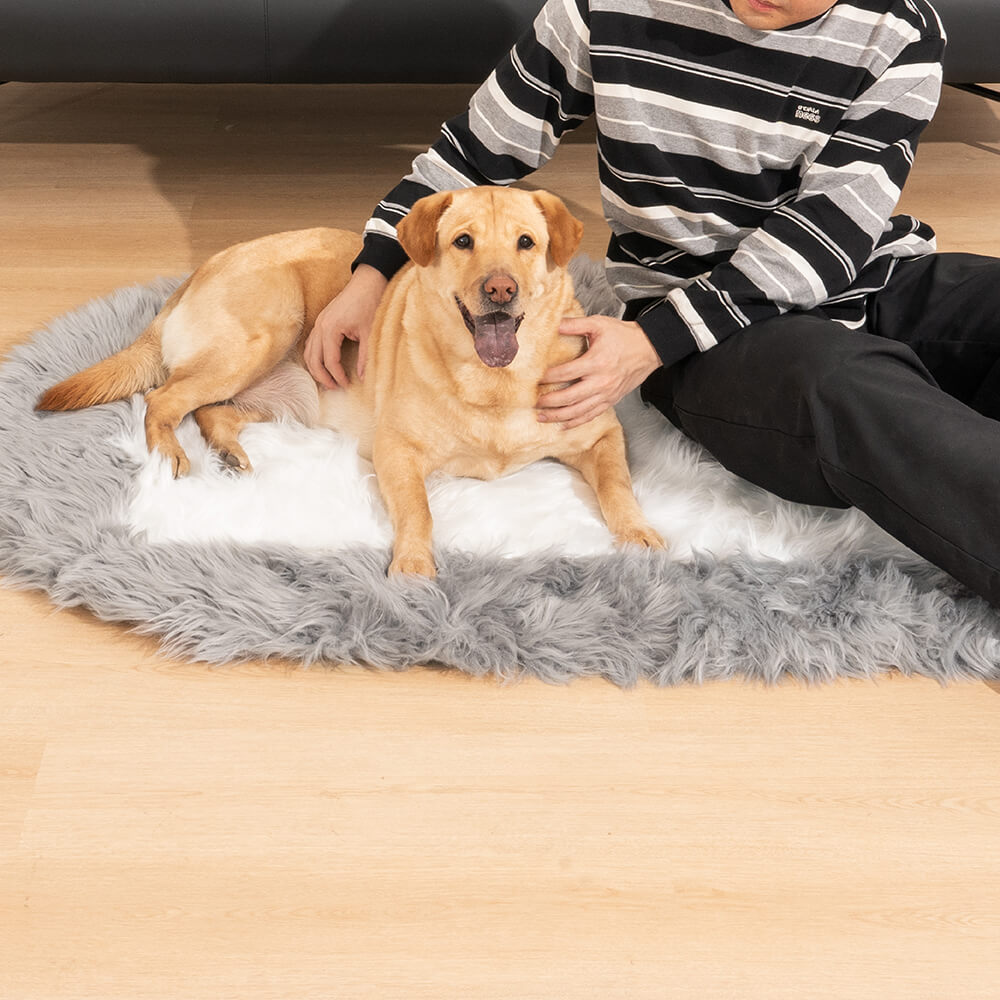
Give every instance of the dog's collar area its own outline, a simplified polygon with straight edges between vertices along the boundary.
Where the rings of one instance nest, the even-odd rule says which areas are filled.
[[[472,336],[476,353],[486,366],[493,368],[506,367],[513,361],[518,351],[519,346],[516,335],[524,318],[524,313],[514,316],[504,311],[496,311],[476,316],[472,314],[459,297],[455,295],[455,301],[465,324]]]

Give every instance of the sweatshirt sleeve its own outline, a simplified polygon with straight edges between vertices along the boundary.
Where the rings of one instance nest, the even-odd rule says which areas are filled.
[[[474,95],[466,111],[442,125],[440,138],[430,149],[415,159],[410,172],[379,204],[364,230],[364,247],[353,265],[370,264],[390,278],[408,259],[397,241],[395,226],[419,198],[433,193],[480,185],[508,185],[534,171],[550,159],[563,136],[581,124],[594,110],[589,51],[589,8],[587,0],[548,0],[529,29]]]
[[[730,258],[686,287],[674,289],[636,317],[666,367],[699,350],[704,351],[746,326],[793,310],[809,310],[850,289],[885,233],[912,165],[919,137],[934,113],[940,94],[944,40],[936,31],[907,45],[885,71],[857,96],[815,160],[803,171],[797,197],[772,213],[762,225],[744,238]]]

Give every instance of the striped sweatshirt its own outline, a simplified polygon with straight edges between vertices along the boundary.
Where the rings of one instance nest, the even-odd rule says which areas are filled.
[[[395,238],[395,224],[423,194],[475,185],[514,183],[547,162],[566,133],[595,116],[602,204],[611,233],[605,269],[628,318],[637,319],[665,366],[712,346],[741,329],[784,312],[817,308],[850,327],[864,324],[866,296],[886,285],[897,259],[934,251],[934,233],[918,220],[893,214],[922,132],[940,97],[944,32],[927,0],[841,0],[820,17],[782,30],[762,31],[744,26],[724,0],[548,0],[529,30],[475,94],[467,111],[444,124],[439,141],[414,161],[411,173],[380,203],[366,227],[361,261],[391,276],[407,259]]]

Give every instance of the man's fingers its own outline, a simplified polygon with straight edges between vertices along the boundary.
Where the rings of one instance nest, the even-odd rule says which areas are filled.
[[[542,376],[543,384],[557,384],[575,382],[591,373],[592,366],[583,362],[585,355],[578,359],[548,369]]]
[[[582,416],[567,420],[562,423],[563,428],[567,430],[583,425],[596,417],[603,411],[597,410],[588,412]]]
[[[572,317],[570,318],[564,318],[560,321],[559,330],[560,335],[567,336],[581,336],[590,337],[594,332],[595,324],[592,317]]]
[[[333,347],[325,345],[322,337],[318,336],[307,341],[303,355],[307,369],[316,382],[329,389],[347,388],[351,382],[342,364],[339,344]]]
[[[356,374],[359,381],[363,381],[365,372],[367,360],[367,356],[368,338],[366,337],[358,340],[358,353],[356,369]]]
[[[339,387],[333,377],[322,367],[316,371],[310,369],[310,372],[315,380],[326,388],[333,390]]]
[[[585,353],[580,356],[548,369],[543,376],[543,383],[551,383],[572,382],[593,376],[607,369],[609,364],[603,342],[593,341]]]
[[[581,425],[598,416],[607,409],[607,405],[592,398],[588,398],[577,403],[554,410],[541,411],[538,415],[539,422],[560,424],[567,429]]]
[[[572,385],[541,394],[536,407],[544,409],[550,409],[560,408],[577,403],[591,395],[591,391],[586,388],[582,383],[576,383]]]
[[[320,356],[314,350],[310,350],[308,343],[304,357],[307,369],[316,382],[329,389],[333,389],[337,388],[337,383],[325,367]]]
[[[322,366],[322,362],[320,354],[317,348],[317,342],[310,338],[306,343],[303,354],[303,358],[308,372],[313,377],[316,382],[330,387],[328,380],[331,380],[329,375]]]
[[[349,384],[349,379],[339,360],[318,361],[313,360],[311,364],[307,359],[307,368],[314,380],[329,389],[346,388]]]
[[[561,423],[567,426],[585,422],[608,409],[611,405],[605,398],[590,391],[574,391],[577,387],[573,386],[556,393],[547,394],[540,399],[537,411],[538,421],[549,423]],[[548,398],[558,396],[562,398]]]
[[[329,387],[334,388],[338,387],[346,389],[350,386],[350,380],[345,370],[342,365],[339,361],[329,361],[325,362],[325,367],[334,380],[335,385]]]

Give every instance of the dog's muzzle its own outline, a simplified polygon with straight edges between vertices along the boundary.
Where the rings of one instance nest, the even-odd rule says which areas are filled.
[[[518,351],[517,332],[524,318],[523,314],[515,316],[503,311],[495,311],[474,317],[461,300],[456,295],[455,300],[466,326],[473,337],[475,350],[483,363],[492,368],[506,367],[513,361]]]

